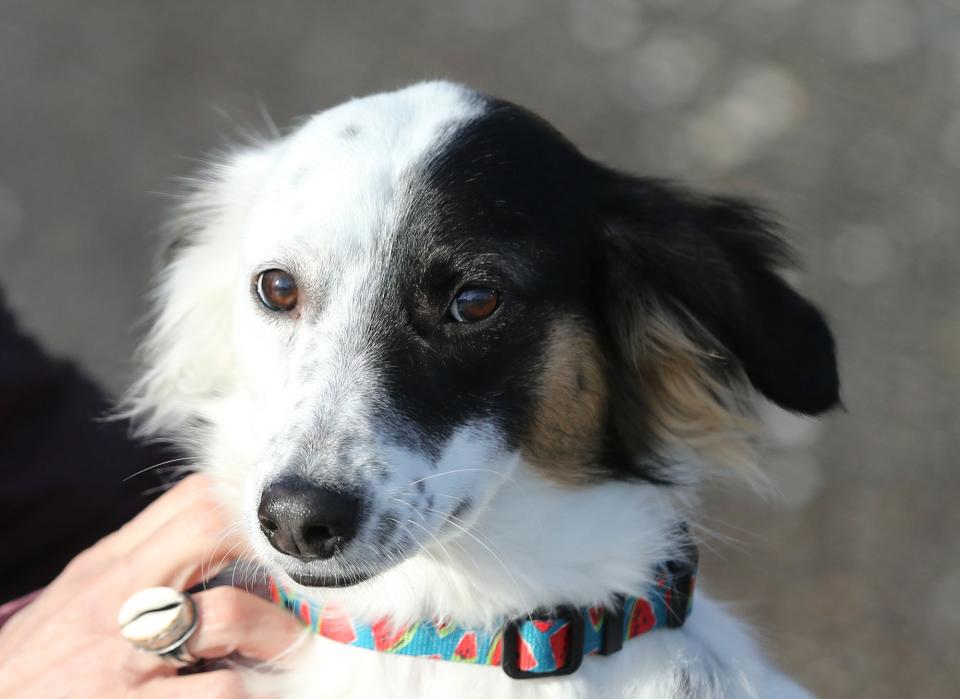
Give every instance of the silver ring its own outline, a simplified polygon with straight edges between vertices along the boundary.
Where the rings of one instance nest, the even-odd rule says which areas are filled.
[[[199,622],[196,605],[190,594],[168,587],[154,587],[141,590],[130,597],[122,606],[118,614],[118,622],[121,628],[121,634],[139,651],[155,655],[170,665],[179,668],[195,665],[200,661],[187,650],[186,643],[196,630]]]

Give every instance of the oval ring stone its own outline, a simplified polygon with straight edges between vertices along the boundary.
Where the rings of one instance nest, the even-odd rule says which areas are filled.
[[[123,637],[142,650],[157,653],[163,653],[184,642],[196,627],[197,617],[196,607],[190,596],[169,587],[153,587],[141,590],[130,597],[122,606],[118,614],[118,621]]]

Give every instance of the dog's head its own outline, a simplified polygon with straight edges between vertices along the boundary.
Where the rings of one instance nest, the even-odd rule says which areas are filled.
[[[431,83],[347,103],[312,118],[289,136],[233,154],[190,197],[159,288],[160,314],[146,351],[151,367],[131,395],[148,431],[176,430],[199,439],[217,469],[242,484],[242,517],[262,557],[306,585],[351,585],[464,530],[517,468],[575,487],[612,479],[674,480],[666,452],[677,441],[716,451],[741,429],[739,388],[748,385],[789,410],[813,415],[836,404],[838,385],[832,337],[820,313],[776,275],[785,251],[762,212],[739,200],[696,196],[665,182],[616,173],[584,157],[544,121],[518,107],[445,83]]]

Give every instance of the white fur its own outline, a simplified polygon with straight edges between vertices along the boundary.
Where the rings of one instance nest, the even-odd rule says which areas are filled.
[[[129,407],[148,433],[174,433],[198,450],[202,467],[222,479],[225,496],[271,575],[294,569],[336,574],[387,569],[372,580],[344,589],[304,589],[302,593],[335,600],[360,619],[371,621],[386,615],[399,622],[441,615],[464,625],[495,626],[502,618],[550,604],[588,605],[605,601],[617,593],[641,590],[651,581],[653,567],[676,549],[669,533],[692,513],[681,504],[690,494],[639,484],[610,483],[575,488],[546,481],[518,454],[507,451],[492,425],[470,422],[455,432],[436,461],[408,446],[370,416],[380,388],[364,347],[356,342],[384,290],[381,263],[393,242],[384,233],[403,212],[409,168],[442,143],[450,129],[483,109],[471,91],[445,83],[425,83],[399,92],[355,100],[314,117],[288,137],[236,153],[202,179],[186,206],[183,224],[193,242],[165,271],[158,288],[159,317],[144,349],[149,369],[130,392]],[[769,667],[745,631],[701,590],[697,590],[694,613],[681,630],[659,630],[625,644],[622,652],[606,658],[590,657],[573,677],[527,681],[509,680],[500,669],[386,655],[316,639],[294,658],[290,673],[258,679],[288,699],[324,696],[481,697],[799,697],[808,695]],[[259,533],[255,513],[261,488],[279,469],[293,463],[316,479],[365,486],[380,511],[391,512],[408,540],[402,552],[385,557],[365,531],[340,563],[294,563],[271,548]],[[279,266],[296,273],[302,297],[295,318],[270,318],[258,307],[249,290],[257,272]],[[348,464],[330,462],[329,453],[347,434],[360,437]],[[473,504],[459,522],[446,517],[468,494]],[[429,510],[415,494],[417,483],[436,500]],[[381,480],[365,463],[388,463],[389,475]],[[344,128],[358,127],[355,137],[341,138]]]

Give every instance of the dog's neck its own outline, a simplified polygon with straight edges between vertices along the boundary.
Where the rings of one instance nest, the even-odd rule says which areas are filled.
[[[610,601],[614,595],[646,590],[659,563],[676,556],[685,543],[677,527],[682,518],[673,489],[641,483],[612,482],[588,487],[573,487],[555,484],[520,467],[512,481],[504,485],[479,514],[466,533],[426,546],[419,554],[383,574],[350,588],[321,590],[299,587],[300,593],[319,602],[333,601],[359,620],[372,621],[387,617],[401,624],[427,618],[447,617],[461,624],[477,626],[492,625],[507,617],[545,606],[568,604],[585,606]]]

